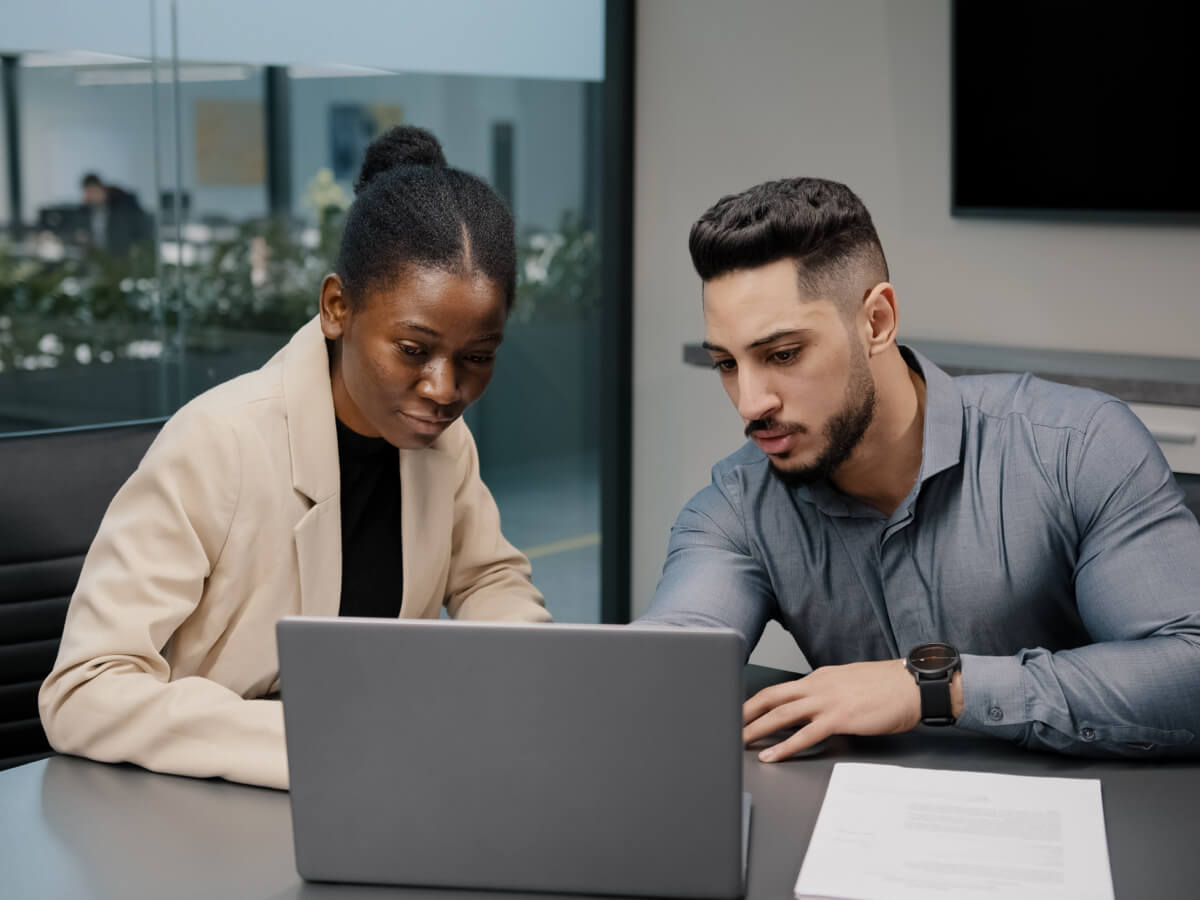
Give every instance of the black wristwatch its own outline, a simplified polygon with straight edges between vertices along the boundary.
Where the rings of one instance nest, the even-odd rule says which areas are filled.
[[[961,670],[961,659],[957,649],[945,643],[928,643],[912,648],[905,661],[906,670],[912,673],[920,690],[921,700],[921,722],[927,725],[942,726],[953,725],[955,721],[952,709],[950,685],[953,674]]]

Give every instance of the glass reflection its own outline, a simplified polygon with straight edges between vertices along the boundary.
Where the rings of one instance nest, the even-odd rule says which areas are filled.
[[[332,264],[364,149],[374,136],[402,121],[428,127],[441,138],[450,163],[488,179],[513,208],[518,230],[519,293],[492,385],[467,418],[478,443],[484,478],[497,496],[507,535],[532,557],[535,577],[558,620],[593,621],[599,618],[599,338],[602,307],[596,199],[602,192],[593,131],[595,93],[587,81],[398,72],[325,62],[272,67],[257,61],[159,60],[76,51],[69,53],[18,52],[22,211],[4,207],[10,226],[0,238],[0,432],[72,426],[167,415],[199,392],[264,363],[316,309],[318,286]]]

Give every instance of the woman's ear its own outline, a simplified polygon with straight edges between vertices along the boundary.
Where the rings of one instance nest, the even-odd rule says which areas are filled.
[[[337,274],[331,273],[324,278],[320,290],[319,312],[322,331],[326,339],[337,340],[342,336],[349,313],[349,304],[342,281]]]

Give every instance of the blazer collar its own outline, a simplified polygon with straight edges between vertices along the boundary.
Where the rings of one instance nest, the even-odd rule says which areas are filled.
[[[404,572],[401,617],[435,616],[445,592],[444,574],[449,568],[451,554],[457,551],[462,536],[454,533],[458,480],[456,473],[457,462],[452,449],[458,432],[467,430],[460,418],[426,450],[400,450],[402,545]]]
[[[293,336],[282,353],[283,376],[282,381],[294,488],[317,504],[337,493],[340,481],[335,421],[326,341],[320,327],[319,317],[314,317]]]
[[[335,420],[326,343],[317,318],[302,327],[278,356],[283,368],[282,380],[294,488],[315,504],[295,527],[301,591],[302,614],[336,616],[341,584],[340,479]],[[470,440],[465,422],[457,421],[427,449],[399,451],[401,488],[402,552],[404,575],[401,616],[435,616],[445,590],[444,578],[459,537],[454,534],[459,457]]]

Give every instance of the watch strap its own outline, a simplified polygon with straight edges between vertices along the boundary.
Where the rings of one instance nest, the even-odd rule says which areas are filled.
[[[937,677],[918,676],[916,680],[920,691],[921,703],[921,720],[924,725],[951,725],[955,722],[952,712],[950,685],[952,672]]]

